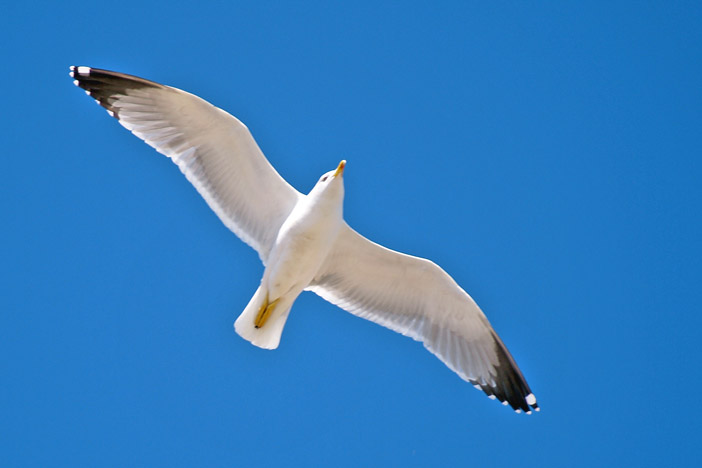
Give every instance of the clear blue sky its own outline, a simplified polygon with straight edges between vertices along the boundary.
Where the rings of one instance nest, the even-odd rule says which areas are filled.
[[[218,2],[5,3],[0,20],[3,72],[2,139],[0,330],[0,466],[40,466],[686,466],[699,461],[700,422],[696,395],[701,386],[701,253],[702,8],[699,2],[425,2]],[[231,326],[255,290],[263,269],[255,253],[228,231],[171,162],[132,136],[70,82],[69,65],[87,65],[135,74],[194,92],[244,120],[275,167],[298,189],[307,192],[321,174],[347,158],[345,214],[350,225],[380,244],[437,261],[477,300],[519,363],[543,409],[538,415],[515,415],[462,381],[416,342],[348,314],[307,292],[296,303],[278,351],[262,351],[238,337]]]

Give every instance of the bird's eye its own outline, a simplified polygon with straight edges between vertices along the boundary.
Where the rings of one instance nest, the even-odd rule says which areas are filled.
[[[327,180],[328,179],[328,175],[326,175],[322,177],[321,180],[323,182]]]

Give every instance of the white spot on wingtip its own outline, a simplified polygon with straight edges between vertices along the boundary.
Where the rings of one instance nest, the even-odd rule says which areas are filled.
[[[514,411],[518,414],[522,413],[522,410],[521,409],[517,409]]]
[[[495,400],[496,398],[496,396],[494,395],[489,395],[488,398],[492,400]]]
[[[89,97],[91,94],[92,93],[88,90],[85,90],[85,92]]]
[[[507,401],[503,401],[502,404],[503,406],[507,406],[508,404],[508,402]]]
[[[89,75],[91,70],[90,67],[80,66],[76,69],[79,75]]]
[[[115,116],[114,112],[108,109],[106,109],[108,114],[112,117],[116,117]]]
[[[531,415],[532,413],[532,411],[530,410],[526,412],[526,414]]]
[[[540,412],[541,408],[540,410],[540,407],[538,407],[534,410],[537,412]]]
[[[533,393],[530,393],[526,398],[526,403],[533,406],[536,402],[536,399]]]
[[[79,82],[78,80],[74,80],[73,83],[74,85],[79,86]]]
[[[481,387],[479,385],[475,384],[472,386],[476,389],[481,390]]]

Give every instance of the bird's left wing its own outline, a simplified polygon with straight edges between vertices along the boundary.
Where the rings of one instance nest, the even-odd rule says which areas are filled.
[[[256,250],[265,264],[280,227],[301,195],[281,177],[266,159],[245,125],[233,116],[198,97],[187,92],[130,75],[88,67],[71,67],[71,74],[77,86],[81,87],[125,127],[148,144],[174,161],[226,226]]]
[[[443,270],[431,261],[393,251],[370,241],[344,224],[329,256],[308,289],[355,315],[370,320],[421,342],[451,369],[492,398],[496,398],[516,410],[530,412],[532,408],[538,410],[536,400],[521,372],[507,349],[473,299]]]

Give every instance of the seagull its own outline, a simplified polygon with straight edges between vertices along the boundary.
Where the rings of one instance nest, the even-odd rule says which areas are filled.
[[[268,349],[277,348],[292,305],[302,291],[311,291],[347,311],[419,341],[464,380],[518,412],[540,411],[536,399],[515,361],[477,304],[444,270],[429,260],[393,251],[369,240],[352,229],[343,219],[345,159],[334,170],[324,173],[307,195],[300,193],[283,179],[265,157],[245,125],[227,112],[188,92],[131,75],[83,66],[72,66],[69,71],[75,85],[80,87],[124,127],[175,163],[225,225],[258,253],[265,268],[260,284],[234,325],[237,333],[257,347]]]

